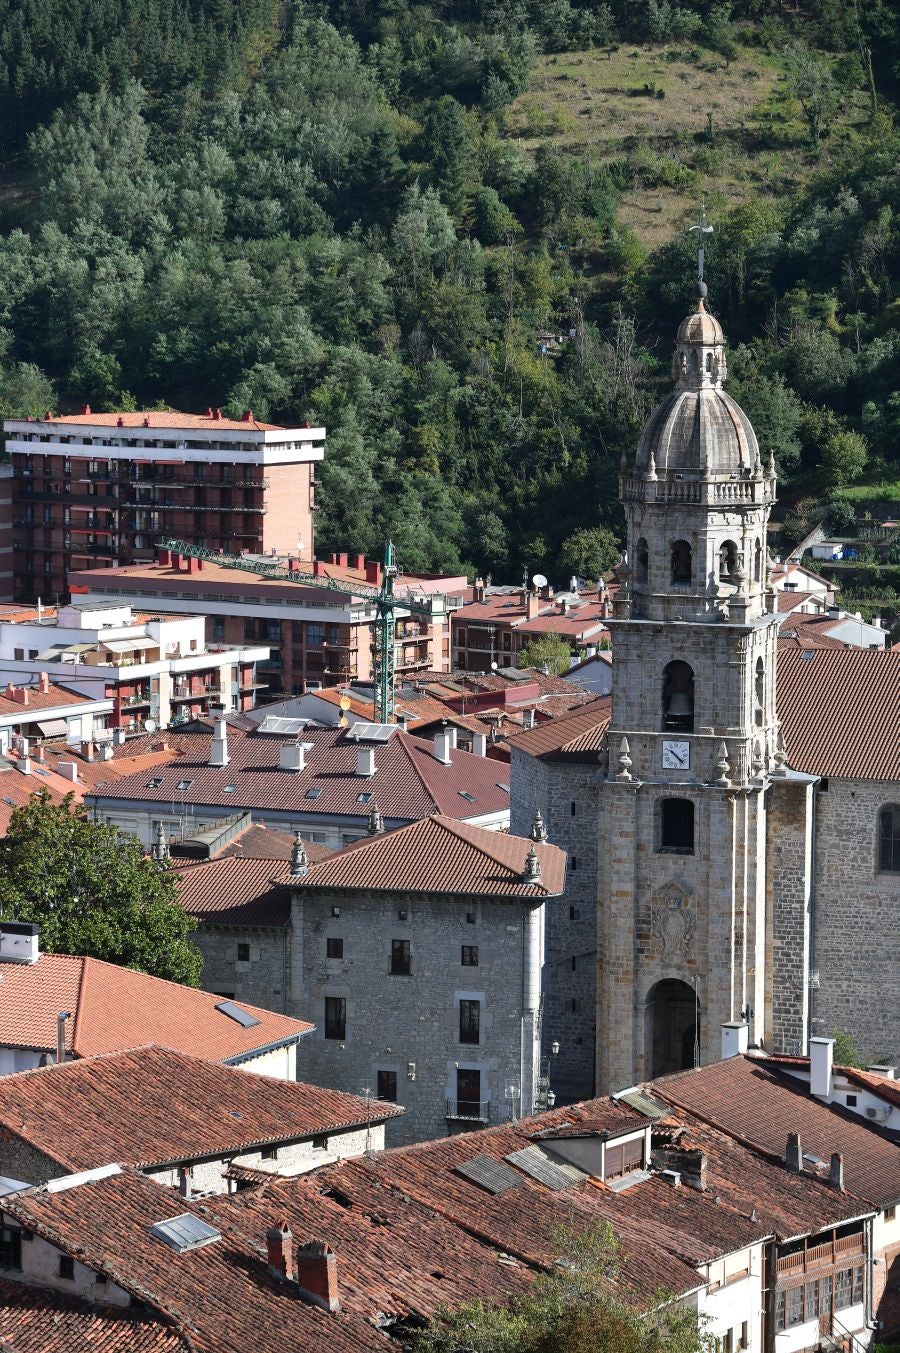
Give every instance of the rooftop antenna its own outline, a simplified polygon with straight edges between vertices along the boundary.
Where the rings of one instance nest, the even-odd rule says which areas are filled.
[[[698,282],[704,283],[704,264],[705,258],[704,237],[715,232],[712,225],[708,223],[705,210],[705,202],[701,202],[697,223],[688,228],[688,233],[698,232]]]

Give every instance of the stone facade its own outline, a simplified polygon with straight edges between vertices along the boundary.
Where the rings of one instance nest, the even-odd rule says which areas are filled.
[[[511,754],[511,831],[523,837],[530,832],[536,808],[543,814],[549,841],[568,852],[565,894],[546,907],[545,952],[542,980],[541,1042],[543,1067],[549,1067],[550,1086],[560,1103],[576,1102],[594,1095],[594,1050],[595,1046],[597,874],[599,837],[597,818],[596,766],[544,762],[513,748]],[[559,1052],[551,1058],[551,1045],[559,1043]]]
[[[318,1026],[299,1046],[299,1078],[352,1093],[379,1093],[379,1071],[395,1078],[396,1101],[407,1109],[404,1117],[387,1125],[388,1146],[441,1136],[532,1111],[537,1091],[539,995],[544,906],[500,899],[415,894],[361,895],[297,888],[293,900],[292,989],[293,1008]],[[477,1041],[462,1041],[462,1001],[478,1001]],[[394,940],[409,943],[409,974],[391,973]],[[327,1000],[344,1001],[343,1038],[328,1019]],[[477,965],[462,963],[464,948],[477,951]],[[340,947],[340,957],[328,957],[329,939],[333,952]]]
[[[878,872],[877,813],[887,804],[900,802],[900,786],[895,782],[829,779],[820,783],[816,796],[815,839],[814,931],[812,945],[812,968],[818,971],[818,989],[813,991],[813,1032],[827,1035],[839,1030],[852,1035],[862,1060],[897,1066],[900,1053],[900,874]]]

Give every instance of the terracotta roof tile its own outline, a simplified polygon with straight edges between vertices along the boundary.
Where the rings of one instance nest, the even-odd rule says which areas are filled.
[[[249,1073],[160,1047],[148,1046],[0,1077],[0,1123],[4,1132],[25,1141],[62,1167],[55,1174],[93,1169],[113,1161],[141,1168],[243,1152],[269,1144],[307,1138],[381,1122],[404,1112],[397,1106],[311,1085]]]
[[[73,1012],[66,1026],[66,1050],[79,1058],[154,1043],[220,1062],[239,1058],[269,1044],[295,1039],[313,1028],[312,1024],[241,1003],[260,1023],[247,1029],[215,1008],[222,997],[91,958],[42,953],[36,965],[3,964],[0,986],[0,1037],[6,1046],[56,1051],[56,1015],[61,1009]]]
[[[268,827],[261,824],[253,824],[238,836],[234,837],[220,853],[217,858],[235,857],[250,860],[286,861],[290,859],[295,840],[291,833]],[[309,861],[314,862],[331,854],[331,849],[313,842],[304,841]]]
[[[386,819],[393,821],[414,820],[436,811],[459,819],[508,810],[509,793],[499,788],[495,762],[460,750],[453,751],[450,766],[435,760],[432,744],[396,729],[386,742],[375,743],[375,775],[368,777],[357,776],[357,742],[342,729],[306,728],[302,739],[309,745],[305,769],[298,773],[280,771],[278,762],[285,738],[261,733],[240,734],[229,729],[229,764],[224,768],[208,766],[210,738],[198,733],[177,763],[156,768],[156,775],[131,774],[96,790],[96,800],[117,799],[165,804],[182,801],[181,781],[192,782],[183,794],[184,803],[217,806],[228,812],[250,809],[369,818],[370,801],[358,802],[360,794],[373,792]],[[316,798],[306,797],[312,787],[320,791]]]
[[[900,1152],[892,1139],[845,1108],[822,1103],[810,1095],[808,1088],[749,1057],[742,1056],[654,1081],[653,1094],[765,1152],[771,1159],[783,1161],[789,1132],[798,1132],[803,1152],[812,1152],[828,1164],[833,1152],[843,1153],[847,1193],[878,1208],[900,1202]]]
[[[611,701],[609,697],[601,697],[568,714],[536,727],[510,739],[510,748],[520,750],[531,756],[554,761],[580,761],[595,763],[611,718]]]
[[[779,613],[788,613],[804,603],[808,602],[811,597],[821,595],[805,592],[782,589],[776,592],[777,609]]]
[[[315,888],[432,892],[540,899],[561,894],[565,884],[566,854],[557,847],[481,828],[437,815],[433,815],[395,830],[355,842],[311,868],[296,884],[304,890]],[[533,845],[543,868],[539,882],[525,883],[522,877],[527,854]]]
[[[0,1349],[13,1353],[189,1353],[190,1346],[155,1315],[140,1309],[121,1309],[108,1305],[100,1306],[90,1301],[47,1289],[40,1289],[0,1279]]]
[[[152,428],[193,430],[200,429],[238,431],[263,430],[279,431],[288,430],[279,425],[261,422],[257,420],[248,421],[231,419],[225,417],[217,418],[207,414],[193,414],[170,410],[160,411],[155,410],[146,412],[101,413],[97,412],[59,415],[37,420],[38,424],[55,425],[75,425],[103,427],[115,427],[121,425],[127,428],[139,428],[145,426]]]
[[[36,686],[17,687],[27,693],[27,702],[10,698],[6,693],[7,687],[0,688],[0,715],[26,715],[37,710],[49,710],[77,705],[87,705],[91,703],[91,698],[81,693],[77,693],[51,683],[49,690],[43,692]]]
[[[289,923],[291,912],[290,894],[285,887],[273,884],[274,879],[285,885],[290,877],[289,863],[282,859],[223,856],[209,861],[179,864],[175,871],[182,905],[198,921],[216,924],[283,928]]]
[[[43,774],[35,760],[31,773],[26,774],[13,765],[0,773],[0,836],[8,831],[12,814],[16,808],[27,806],[36,795],[47,793],[54,804],[61,804],[70,793],[75,802],[80,802],[83,794],[82,787],[73,784],[49,769]]]
[[[833,1070],[835,1074],[841,1076],[891,1103],[900,1107],[900,1082],[893,1078],[853,1067],[834,1065]],[[777,1071],[780,1067],[789,1071],[791,1067],[809,1072],[810,1060],[806,1057],[773,1054],[763,1059],[759,1059]]]
[[[860,649],[784,651],[780,646],[777,673],[777,703],[790,767],[799,771],[826,776],[880,780],[900,780],[900,654],[889,651]]]

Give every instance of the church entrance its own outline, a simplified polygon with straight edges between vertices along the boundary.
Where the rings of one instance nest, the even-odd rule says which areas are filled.
[[[695,1044],[699,1047],[700,1031],[699,1005],[694,989],[685,982],[675,979],[666,979],[657,983],[648,993],[646,1013],[647,1064],[652,1078],[695,1066]]]

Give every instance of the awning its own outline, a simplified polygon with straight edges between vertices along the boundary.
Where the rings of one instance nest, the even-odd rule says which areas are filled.
[[[99,640],[100,644],[109,651],[117,653],[125,653],[137,650],[156,649],[160,648],[159,641],[148,638],[136,638],[125,640]]]
[[[68,732],[68,723],[66,719],[52,719],[54,720],[39,721],[36,726],[41,737],[50,738],[60,736],[65,736]]]

